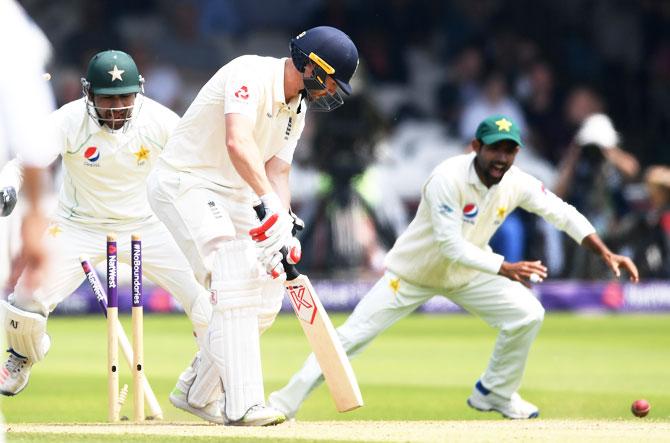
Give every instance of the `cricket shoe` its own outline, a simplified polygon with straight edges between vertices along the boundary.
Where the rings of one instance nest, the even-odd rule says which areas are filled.
[[[286,421],[286,416],[278,410],[270,406],[260,405],[261,404],[250,407],[241,419],[233,421],[227,421],[225,425],[234,426],[270,426],[277,425]]]
[[[539,417],[539,409],[534,405],[522,399],[519,394],[515,393],[508,399],[488,390],[478,381],[474,388],[472,393],[467,402],[470,407],[483,412],[490,411],[496,411],[500,413],[505,417],[511,419],[530,419]]]
[[[176,407],[199,417],[207,421],[217,424],[224,424],[224,419],[221,413],[221,407],[218,400],[213,401],[200,408],[191,405],[188,402],[186,394],[177,387],[175,387],[170,394],[169,397],[170,402]]]
[[[287,419],[294,419],[297,412],[297,408],[292,408],[286,400],[282,395],[282,391],[276,391],[272,392],[268,398],[268,405],[279,411],[283,413]]]
[[[0,394],[7,396],[14,396],[23,390],[26,386],[28,382],[32,365],[29,359],[18,354],[9,348],[9,357],[0,370]]]

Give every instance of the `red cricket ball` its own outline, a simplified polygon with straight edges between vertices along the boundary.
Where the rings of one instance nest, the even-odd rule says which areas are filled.
[[[650,403],[644,399],[640,399],[633,402],[631,406],[631,412],[637,417],[645,417],[649,412],[651,408]]]

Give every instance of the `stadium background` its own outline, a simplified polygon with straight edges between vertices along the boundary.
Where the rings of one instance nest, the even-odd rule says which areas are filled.
[[[524,125],[526,144],[516,163],[541,178],[550,190],[556,188],[573,137],[583,119],[592,112],[607,112],[621,135],[621,146],[640,163],[635,176],[626,178],[601,157],[589,154],[579,165],[564,197],[589,215],[601,235],[641,263],[643,283],[637,287],[609,279],[609,273],[571,247],[568,240],[530,215],[519,212],[494,245],[506,254],[544,259],[552,278],[534,289],[549,312],[528,364],[522,394],[539,405],[545,418],[575,421],[543,421],[537,435],[516,427],[504,430],[491,421],[478,428],[470,421],[495,418],[469,410],[464,402],[489,353],[496,334],[473,316],[412,315],[381,336],[354,364],[367,406],[347,415],[336,414],[325,388],[318,389],[301,410],[298,420],[469,420],[462,440],[564,437],[583,440],[600,435],[600,441],[667,440],[670,411],[668,364],[670,294],[668,248],[669,181],[648,183],[646,168],[670,163],[670,4],[663,1],[588,0],[328,1],[319,0],[63,1],[29,0],[21,2],[52,41],[55,57],[50,70],[59,105],[81,97],[79,80],[92,53],[111,48],[126,50],[135,58],[146,81],[146,94],[182,114],[199,89],[219,67],[241,53],[287,56],[288,39],[310,26],[335,25],[351,35],[362,55],[353,95],[334,114],[312,115],[298,148],[293,183],[296,210],[311,228],[303,234],[305,269],[310,274],[329,311],[349,311],[381,272],[381,258],[416,210],[421,184],[436,162],[463,151],[473,131],[472,120],[493,108],[512,114]],[[3,413],[15,429],[20,422],[97,423],[105,418],[104,323],[89,288],[85,284],[54,313],[48,327],[55,343],[48,358],[35,369],[28,392],[3,402]],[[167,394],[195,347],[184,315],[146,315],[146,371],[170,422],[192,419],[167,403]],[[262,340],[267,393],[282,386],[300,364],[309,349],[293,316],[284,314]],[[163,290],[147,285],[147,310],[164,313],[181,310]],[[646,423],[626,428],[631,400],[647,396],[654,408]],[[29,427],[10,435],[12,441],[62,441]],[[64,428],[69,441],[115,441],[115,435],[81,436],[77,431]],[[456,312],[455,306],[437,297],[423,308],[428,312]],[[405,421],[406,440],[436,441],[435,434],[417,432]],[[666,197],[659,203],[650,199],[652,185]],[[155,437],[153,441],[183,441],[174,435]],[[148,441],[149,437],[124,436],[125,441]],[[454,429],[430,425],[447,436]],[[345,314],[334,314],[334,324],[342,324]],[[613,426],[619,430],[602,437]]]
[[[383,255],[411,218],[418,202],[421,184],[434,165],[448,156],[464,152],[479,120],[492,112],[511,114],[523,127],[525,144],[516,164],[537,176],[551,189],[584,212],[614,249],[633,256],[646,283],[636,288],[601,283],[610,276],[602,264],[544,222],[519,210],[509,217],[491,244],[511,261],[527,258],[541,258],[549,268],[553,284],[535,287],[548,309],[670,310],[670,291],[664,280],[670,277],[670,178],[668,172],[654,183],[661,195],[661,204],[650,199],[647,168],[670,163],[670,5],[661,1],[570,0],[565,2],[484,0],[466,1],[352,1],[288,0],[82,1],[52,2],[29,0],[22,2],[53,42],[55,55],[50,71],[59,106],[81,96],[80,78],[92,54],[108,48],[124,49],[135,58],[146,81],[146,94],[181,114],[213,72],[232,58],[247,53],[286,57],[288,39],[302,30],[321,24],[335,25],[350,34],[359,47],[362,62],[355,78],[355,94],[335,113],[311,116],[298,148],[292,179],[295,209],[308,224],[301,236],[305,252],[302,268],[318,281],[328,308],[350,310],[381,271]],[[595,111],[609,114],[621,136],[621,147],[634,157],[633,174],[625,174],[603,157],[584,148],[577,163],[566,165],[574,136],[584,118]],[[95,309],[85,285],[59,309],[71,313]],[[149,306],[161,311],[176,309],[169,297],[158,289],[149,293]],[[454,308],[442,300],[433,308],[439,311]]]

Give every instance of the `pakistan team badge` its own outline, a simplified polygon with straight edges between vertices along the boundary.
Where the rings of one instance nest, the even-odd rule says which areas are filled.
[[[111,75],[111,80],[112,82],[116,80],[123,81],[122,74],[124,74],[126,70],[119,70],[116,65],[114,65],[113,70],[107,72]]]
[[[133,153],[136,158],[137,162],[137,165],[140,166],[144,164],[148,159],[150,155],[150,151],[147,149],[142,145],[141,145],[138,151],[137,151]]]
[[[400,283],[400,279],[398,278],[391,278],[389,282],[389,286],[393,292],[394,295],[397,295],[399,289]]]
[[[503,221],[507,213],[507,208],[503,206],[497,208],[497,218],[494,222],[495,225],[500,225]]]
[[[54,223],[49,226],[47,230],[49,236],[50,235],[51,237],[55,237],[59,236],[62,231],[62,230],[59,226],[59,225]]]
[[[499,133],[500,132],[510,132],[512,124],[513,123],[505,118],[503,118],[496,121],[495,122],[496,126],[497,125]]]

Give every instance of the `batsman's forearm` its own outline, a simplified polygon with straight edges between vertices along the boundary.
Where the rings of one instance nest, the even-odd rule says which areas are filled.
[[[291,200],[289,181],[290,165],[275,157],[267,162],[265,166],[266,174],[275,192],[276,192],[285,208],[290,208]]]

